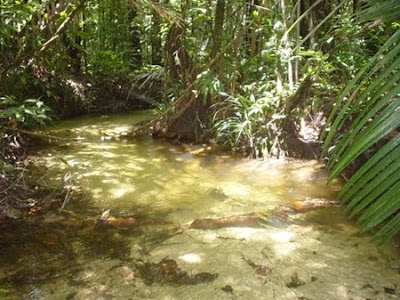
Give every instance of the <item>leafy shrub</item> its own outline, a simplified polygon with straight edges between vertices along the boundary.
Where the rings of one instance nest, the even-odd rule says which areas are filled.
[[[197,75],[196,82],[196,90],[194,90],[195,95],[201,97],[204,105],[206,103],[209,96],[214,97],[215,97],[220,93],[222,89],[222,85],[220,81],[217,76],[216,76],[212,70],[206,70]]]
[[[258,97],[251,93],[247,96],[238,95],[237,97],[226,95],[226,99],[220,104],[223,107],[217,111],[213,119],[217,140],[229,145],[233,149],[245,152],[254,157],[262,157],[270,154],[280,156],[280,145],[279,139],[281,127],[280,122],[286,116],[276,113],[276,109],[279,97],[270,92],[265,91],[262,96]]]
[[[29,99],[21,101],[12,96],[5,96],[0,98],[0,123],[7,126],[16,127],[32,128],[37,125],[45,125],[46,122],[51,120],[50,116],[50,109],[43,102],[38,99]]]

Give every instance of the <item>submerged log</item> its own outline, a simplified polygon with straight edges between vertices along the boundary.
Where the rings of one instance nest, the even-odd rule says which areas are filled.
[[[115,217],[111,216],[105,219],[96,219],[95,222],[96,222],[95,227],[97,229],[109,227],[122,228],[131,228],[137,226],[138,226],[138,222],[135,218],[131,217]]]
[[[215,218],[195,219],[188,227],[188,229],[201,229],[203,230],[216,229],[228,227],[259,227],[261,223],[269,223],[269,218],[265,218],[265,214],[253,212],[248,214],[233,216],[225,218]],[[295,201],[292,206],[280,205],[268,215],[278,217],[285,219],[289,215],[299,213],[303,213],[315,208],[328,207],[340,206],[340,202],[335,200],[330,200],[318,198],[317,199],[313,199],[301,201]]]
[[[327,207],[340,206],[340,202],[336,200],[330,200],[318,198],[316,199],[305,200],[303,201],[299,200],[294,202],[292,206],[295,211],[300,212],[304,212],[309,210],[312,209],[323,207]]]
[[[91,230],[96,229],[94,230],[110,228],[121,229],[126,229],[143,225],[150,225],[154,222],[148,221],[139,220],[135,217],[131,216],[112,216],[108,214],[104,216],[94,216],[82,217],[77,215],[73,212],[68,210],[63,210],[60,220],[56,219],[56,223],[57,222],[69,227],[74,227],[87,228]]]
[[[196,219],[189,225],[189,229],[215,229],[227,227],[257,227],[263,219],[259,214],[253,212],[253,213],[242,215],[234,216],[226,218],[214,219],[210,218],[202,219]]]

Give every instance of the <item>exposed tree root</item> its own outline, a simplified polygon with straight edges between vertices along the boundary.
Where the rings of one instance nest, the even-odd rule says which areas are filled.
[[[66,138],[54,136],[47,133],[41,133],[33,132],[26,130],[25,130],[18,128],[4,127],[5,130],[9,131],[13,131],[21,133],[30,137],[44,139],[49,142],[53,141],[51,140],[58,141],[78,141],[82,139],[78,138]]]

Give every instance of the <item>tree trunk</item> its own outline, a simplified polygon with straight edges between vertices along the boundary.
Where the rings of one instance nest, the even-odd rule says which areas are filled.
[[[225,7],[225,0],[218,0],[217,2],[216,9],[214,26],[213,33],[213,40],[211,54],[211,58],[214,58],[218,53],[221,47],[222,36],[224,19]]]
[[[168,76],[168,83],[176,84],[180,82],[185,86],[193,80],[190,77],[191,61],[187,51],[182,42],[184,30],[179,24],[173,23],[167,35],[165,46],[165,71]]]
[[[295,60],[295,64],[294,79],[295,84],[297,84],[299,80],[299,70],[300,64],[299,57],[296,56]],[[301,33],[301,29],[300,22],[296,26],[296,48],[300,47],[299,46]],[[301,4],[302,0],[298,0],[298,4],[296,10],[296,16],[295,20],[299,19],[301,15]]]
[[[160,34],[160,27],[161,19],[159,14],[154,10],[153,9],[152,18],[153,20],[151,36],[151,48],[152,52],[151,57],[151,63],[154,65],[161,65],[162,59],[162,48],[161,50],[162,44]],[[159,5],[161,1],[157,0],[152,1],[155,5]]]
[[[143,59],[142,55],[141,46],[141,35],[140,30],[138,24],[134,21],[135,17],[136,19],[137,13],[134,7],[132,7],[129,12],[130,27],[129,28],[132,35],[131,36],[130,41],[132,52],[132,59],[135,65],[139,68],[142,66]]]
[[[63,36],[62,40],[66,48],[66,51],[70,59],[70,64],[72,73],[76,74],[80,74],[81,73],[82,63],[82,51],[81,51],[79,46],[83,47],[82,42],[82,38],[78,35],[74,35],[74,40],[73,40],[64,33]],[[73,25],[77,27],[79,31],[84,31],[83,25],[81,25],[85,23],[78,18],[77,22]],[[82,6],[82,12],[79,16],[83,17],[83,12],[85,8],[85,4],[83,1]]]
[[[308,19],[308,17],[306,17],[302,19],[300,23],[300,27],[299,32],[300,30],[300,35],[302,38],[306,37],[309,32]],[[306,12],[309,7],[309,0],[300,0],[300,15],[302,15]],[[309,40],[306,40],[304,44],[305,48],[308,48],[309,44]]]
[[[84,72],[86,72],[88,63],[87,60],[87,40],[85,37],[82,42],[83,51],[82,52],[82,68]],[[83,9],[82,12],[82,30],[85,34],[87,32],[86,17],[85,9]]]
[[[253,25],[249,30],[248,36],[249,42],[249,56],[251,57],[255,57],[258,51],[258,43],[256,30],[258,26],[256,23],[254,27]],[[248,21],[250,22],[252,18],[255,18],[254,14],[257,10],[256,6],[260,5],[260,1],[256,0],[248,0],[249,9],[248,10]]]
[[[294,89],[293,76],[293,70],[292,63],[290,57],[290,47],[288,35],[284,35],[284,39],[283,41],[286,52],[289,53],[287,57],[285,57],[287,61],[287,67],[288,81],[289,89],[292,90]],[[286,32],[288,28],[287,23],[286,11],[286,7],[285,0],[281,0],[282,20],[284,31]]]

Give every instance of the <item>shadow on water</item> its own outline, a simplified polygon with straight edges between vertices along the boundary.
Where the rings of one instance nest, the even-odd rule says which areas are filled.
[[[74,274],[83,270],[82,264],[86,264],[96,260],[104,261],[109,260],[116,260],[122,262],[131,262],[133,269],[136,264],[130,257],[132,244],[143,245],[139,248],[143,255],[156,245],[179,233],[180,228],[175,228],[170,224],[164,223],[154,215],[148,217],[143,214],[135,217],[137,224],[121,223],[107,223],[99,217],[75,217],[65,212],[57,211],[36,218],[13,222],[8,229],[0,235],[0,247],[3,253],[0,257],[1,272],[1,281],[0,298],[14,299],[28,294],[32,287],[50,282],[61,277],[66,278],[73,285]],[[121,218],[122,221],[127,220],[126,216]],[[112,220],[118,220],[114,216]]]

